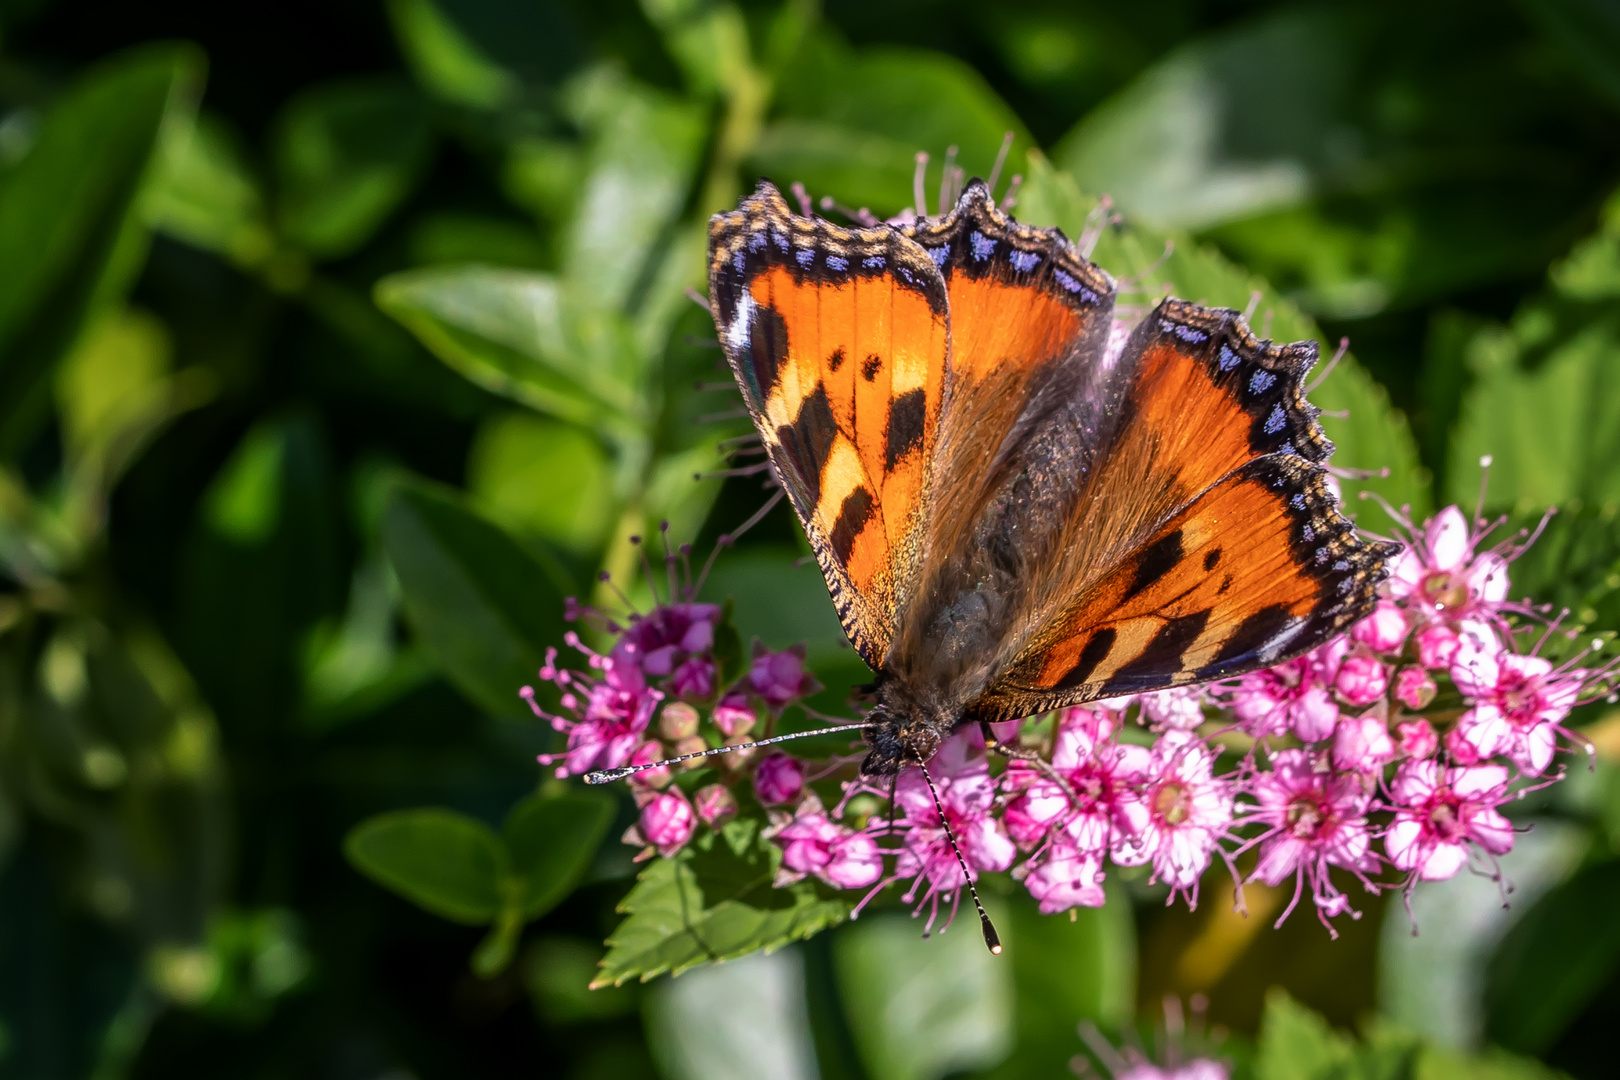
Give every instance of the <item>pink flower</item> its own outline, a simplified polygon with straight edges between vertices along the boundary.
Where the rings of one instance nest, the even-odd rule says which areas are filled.
[[[781,820],[765,833],[783,849],[782,867],[776,882],[778,886],[792,883],[808,875],[816,877],[837,888],[851,889],[868,887],[880,879],[883,872],[883,853],[872,836],[837,824],[828,818],[820,803],[812,796],[804,801],[794,818]]]
[[[1027,864],[1023,880],[1030,893],[1038,901],[1041,914],[1052,914],[1078,907],[1102,907],[1106,899],[1101,855],[1095,852],[1083,852],[1065,836],[1060,836],[1036,859]]]
[[[797,646],[774,654],[760,648],[756,653],[748,677],[748,685],[774,710],[778,710],[797,699],[815,692],[820,687],[805,669],[803,646]]]
[[[1245,733],[1257,738],[1276,737],[1291,731],[1307,742],[1322,740],[1332,733],[1339,711],[1329,692],[1330,676],[1321,669],[1315,653],[1243,676],[1232,696],[1233,712]]]
[[[1141,696],[1142,713],[1155,731],[1172,730],[1195,730],[1206,720],[1202,707],[1205,696],[1202,688],[1188,687],[1177,687]]]
[[[702,822],[712,829],[718,829],[738,813],[738,801],[727,786],[717,783],[707,785],[697,790],[693,799],[695,811]]]
[[[1382,710],[1370,710],[1365,714],[1356,717],[1342,716],[1335,731],[1332,753],[1332,763],[1336,769],[1351,772],[1375,772],[1397,757],[1384,717],[1375,714]]]
[[[1372,614],[1364,618],[1353,627],[1350,634],[1351,639],[1376,653],[1393,654],[1398,652],[1408,632],[1408,627],[1401,609],[1391,601],[1381,600]]]
[[[1507,562],[1498,552],[1475,553],[1480,535],[1472,533],[1460,509],[1450,505],[1426,523],[1421,536],[1414,534],[1405,551],[1397,558],[1389,581],[1390,595],[1431,621],[1454,621],[1470,617],[1493,618],[1506,599],[1508,585]]]
[[[1463,714],[1455,729],[1482,759],[1504,754],[1529,776],[1545,773],[1555,752],[1560,724],[1579,699],[1585,673],[1577,669],[1555,671],[1552,664],[1541,657],[1477,650],[1464,650],[1450,671],[1454,685],[1474,706]]]
[[[1417,634],[1416,639],[1418,645],[1419,661],[1422,667],[1431,670],[1449,667],[1457,654],[1460,644],[1460,639],[1454,630],[1444,625],[1434,625],[1425,628]]]
[[[1415,760],[1402,763],[1390,788],[1398,810],[1385,838],[1385,849],[1396,868],[1412,872],[1424,880],[1445,880],[1455,875],[1467,862],[1469,844],[1476,844],[1491,855],[1502,855],[1513,848],[1513,827],[1496,809],[1507,797],[1508,771],[1500,766],[1444,768],[1432,760]]]
[[[1427,758],[1433,755],[1438,748],[1439,742],[1438,737],[1432,725],[1426,720],[1421,718],[1400,723],[1396,725],[1397,743],[1400,753],[1407,757],[1416,759]]]
[[[1015,845],[995,817],[995,786],[988,769],[977,729],[969,729],[948,738],[927,766],[938,789],[946,820],[972,872],[1007,870],[1017,853]],[[896,825],[903,839],[896,870],[899,877],[915,879],[905,898],[910,903],[924,884],[923,902],[956,893],[966,882],[920,769],[908,768],[901,773],[896,784],[896,805],[904,819]]]
[[[642,792],[638,797],[641,807],[641,816],[624,837],[626,843],[653,848],[663,857],[671,857],[689,841],[695,829],[696,817],[691,803],[678,787],[661,792]],[[651,853],[644,852],[642,858]]]
[[[798,798],[804,788],[805,766],[803,762],[784,753],[774,752],[764,758],[758,765],[753,781],[756,795],[762,805],[771,806],[789,803]]]
[[[1366,785],[1356,775],[1319,770],[1308,751],[1290,748],[1273,754],[1269,771],[1258,774],[1251,788],[1258,803],[1251,817],[1266,826],[1258,863],[1250,878],[1275,887],[1291,876],[1296,880],[1295,896],[1279,923],[1288,916],[1308,883],[1312,900],[1323,922],[1348,910],[1349,899],[1331,882],[1329,868],[1338,866],[1361,876],[1376,869],[1376,862],[1369,853],[1370,833],[1366,817],[1371,800]]]
[[[557,776],[579,775],[594,769],[619,767],[627,763],[640,743],[662,693],[649,687],[639,666],[610,656],[601,656],[582,646],[576,633],[568,632],[564,641],[586,655],[590,667],[601,672],[600,678],[556,667],[557,650],[548,648],[545,666],[539,671],[540,679],[554,683],[561,691],[561,705],[571,716],[553,716],[540,709],[531,686],[519,691],[537,717],[548,720],[555,729],[568,733],[568,747],[564,754],[539,756],[542,765],[564,760]]]
[[[1388,685],[1388,671],[1377,659],[1370,655],[1355,653],[1344,658],[1335,677],[1334,684],[1340,698],[1349,705],[1356,706],[1369,705],[1384,698]]]
[[[1032,847],[1053,828],[1062,833],[1053,842],[1066,845],[1090,858],[1099,859],[1112,848],[1133,846],[1147,822],[1147,811],[1138,789],[1147,778],[1152,756],[1146,748],[1112,741],[1120,721],[1107,710],[1076,708],[1061,712],[1051,768],[1063,781],[1062,785],[1025,762],[1012,760],[1003,776],[1003,789],[1010,797],[1004,818],[1011,833],[1021,846]]]
[[[1113,860],[1124,865],[1153,864],[1155,878],[1170,884],[1173,896],[1180,891],[1195,905],[1198,878],[1209,864],[1211,853],[1228,832],[1233,816],[1234,788],[1228,780],[1213,776],[1214,754],[1205,743],[1189,733],[1169,731],[1153,746],[1147,768],[1148,780],[1142,792],[1147,813],[1143,828],[1133,844],[1116,846]]]
[[[668,684],[670,691],[678,697],[702,699],[710,698],[716,690],[717,666],[711,658],[693,656],[687,659],[674,669]]]
[[[1394,697],[1408,708],[1415,711],[1424,709],[1432,702],[1437,692],[1437,687],[1434,681],[1422,667],[1406,666],[1397,671],[1394,688]]]
[[[687,604],[659,605],[647,616],[633,616],[630,626],[624,630],[614,647],[613,656],[621,661],[637,663],[646,674],[658,677],[670,676],[686,658],[711,650],[713,643],[714,627],[721,610],[716,604]]]

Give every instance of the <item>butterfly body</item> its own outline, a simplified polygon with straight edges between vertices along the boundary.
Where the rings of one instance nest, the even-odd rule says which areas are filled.
[[[1361,540],[1339,510],[1321,467],[1331,451],[1301,382],[1317,355],[1313,343],[1276,346],[1257,340],[1237,313],[1166,300],[1132,328],[1116,317],[1113,281],[1055,231],[1023,227],[997,209],[982,184],[972,184],[949,214],[904,226],[850,229],[794,215],[769,183],[710,225],[710,285],[717,330],[776,475],[806,532],[850,642],[877,674],[863,773],[883,776],[927,759],[958,725],[1010,720],[1085,701],[1227,677],[1293,657],[1338,634],[1372,608],[1394,546]]]

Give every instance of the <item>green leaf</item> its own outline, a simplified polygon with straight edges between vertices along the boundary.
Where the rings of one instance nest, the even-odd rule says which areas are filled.
[[[43,418],[49,391],[48,369],[76,340],[89,314],[124,293],[144,260],[147,233],[138,211],[140,194],[166,119],[180,122],[198,90],[203,62],[191,48],[151,47],[128,53],[93,67],[50,109],[30,150],[0,178],[0,454],[20,445]]]
[[[1529,1054],[1544,1054],[1620,969],[1620,922],[1614,915],[1620,908],[1620,860],[1589,866],[1541,898],[1507,934],[1490,962],[1485,992],[1486,1026],[1490,1039],[1509,1049]]]
[[[521,911],[525,921],[539,918],[570,893],[589,864],[614,817],[614,800],[602,793],[571,791],[561,794],[531,796],[516,805],[508,815],[503,831],[514,875],[524,883]]]
[[[1343,14],[1291,10],[1234,31],[1178,48],[1088,115],[1054,149],[1053,160],[1087,190],[1110,194],[1127,213],[1166,227],[1197,228],[1302,202],[1333,163],[1333,146],[1321,133],[1345,124],[1351,70],[1355,57]]]
[[[780,889],[771,887],[781,853],[759,836],[760,822],[740,817],[727,824],[720,833],[706,832],[673,858],[656,858],[649,864],[619,908],[627,915],[608,939],[609,951],[592,986],[617,985],[635,977],[645,981],[661,973],[679,974],[696,966],[736,958],[761,949],[771,951],[792,941],[806,938],[845,919],[853,902],[840,894],[828,894],[808,880]]]
[[[468,454],[467,483],[475,507],[513,532],[533,535],[576,552],[591,553],[599,549],[616,516],[612,460],[598,437],[587,430],[517,411],[492,417],[481,426]]]
[[[950,931],[924,939],[924,920],[888,913],[861,919],[840,930],[832,945],[840,996],[855,1044],[868,1074],[888,1080],[925,1080],[997,1064],[1013,1049],[1013,976],[1006,961],[987,952],[971,912],[962,912]],[[986,897],[991,917],[1003,921],[1000,905]]]
[[[1184,234],[1160,232],[1129,224],[1103,231],[1093,259],[1117,277],[1133,279],[1133,290],[1152,298],[1168,287],[1170,294],[1199,303],[1244,310],[1257,292],[1261,298],[1255,315],[1256,329],[1276,341],[1315,340],[1334,351],[1312,320],[1262,279],[1232,264],[1212,248],[1198,244]],[[1309,397],[1327,413],[1349,412],[1347,417],[1323,415],[1322,426],[1338,448],[1332,460],[1335,466],[1372,471],[1389,470],[1389,476],[1341,483],[1348,507],[1355,511],[1357,491],[1375,491],[1396,506],[1410,505],[1420,518],[1430,508],[1428,477],[1420,462],[1406,417],[1391,407],[1387,393],[1347,354]],[[1079,236],[1095,200],[1083,195],[1070,177],[1057,171],[1037,154],[1031,154],[1030,171],[1019,198],[1019,217],[1035,225],[1057,225],[1073,236]],[[1379,514],[1374,526],[1382,530],[1387,524]]]
[[[287,105],[275,125],[272,152],[278,184],[278,218],[285,237],[316,258],[341,258],[362,246],[412,191],[432,152],[432,131],[424,103],[413,87],[390,79],[327,84],[302,94]]]
[[[420,644],[431,660],[467,697],[494,715],[511,715],[523,709],[518,690],[533,680],[547,647],[558,644],[562,636],[563,574],[541,563],[500,528],[467,509],[450,494],[426,484],[401,484],[389,500],[383,523],[383,544],[403,589],[405,609]]]
[[[1016,1041],[1012,1057],[987,1075],[994,1080],[1031,1079],[1061,1075],[1075,1052],[1074,1024],[1083,1017],[1111,1029],[1127,1024],[1133,1015],[1136,992],[1136,934],[1129,897],[1116,889],[1103,907],[1074,909],[1073,917],[1041,915],[1036,903],[1022,890],[1009,900],[997,923],[1005,944],[1004,962],[1010,962],[1015,994]]]
[[[1425,1047],[1418,1056],[1411,1074],[1413,1080],[1568,1080],[1567,1075],[1540,1062],[1492,1048],[1476,1055],[1468,1055],[1438,1047]]]
[[[585,178],[573,219],[566,228],[561,275],[573,306],[625,312],[685,204],[698,167],[706,131],[700,107],[632,82],[610,68],[598,67],[574,80],[564,92],[568,110],[589,135],[585,161]]]
[[[733,90],[752,77],[748,28],[741,11],[735,4],[705,0],[642,0],[642,10],[663,36],[666,46],[685,74],[689,86],[695,93],[714,94],[724,90]]]
[[[801,179],[815,196],[829,195],[851,207],[865,206],[885,216],[911,204],[915,153],[926,150],[933,158],[927,197],[931,204],[937,199],[941,160],[948,146],[958,147],[957,162],[968,176],[988,177],[1006,132],[1015,133],[1014,148],[1001,179],[1023,169],[1024,154],[1033,143],[1017,116],[972,67],[953,57],[925,50],[884,48],[853,53],[822,35],[805,48],[779,79],[780,119],[761,133],[750,160],[755,170],[784,182]]]
[[[1570,642],[1555,634],[1541,651],[1543,655],[1553,656],[1586,647],[1585,632],[1620,632],[1620,506],[1609,502],[1601,506],[1582,506],[1558,512],[1548,522],[1534,545],[1511,565],[1512,597],[1553,605],[1555,609],[1568,609],[1572,618],[1565,626],[1582,628],[1582,640]],[[1518,528],[1534,528],[1539,524],[1540,512],[1510,518],[1500,535],[1512,535]]]
[[[422,808],[386,813],[370,818],[354,827],[345,838],[344,851],[351,864],[374,881],[436,915],[466,925],[480,925],[493,921],[503,906],[502,880],[509,872],[508,856],[500,840],[488,826],[463,814],[440,808]]]
[[[487,109],[507,104],[520,90],[519,80],[489,57],[431,0],[390,0],[387,8],[403,53],[420,83],[439,98],[461,105]]]
[[[478,385],[533,408],[588,427],[615,429],[642,411],[631,376],[638,365],[627,340],[629,330],[610,317],[598,317],[594,334],[583,333],[564,316],[562,293],[555,279],[547,274],[476,266],[419,269],[387,276],[378,283],[374,292],[378,305],[412,331],[440,359]]]
[[[1620,312],[1601,310],[1561,328],[1555,304],[1537,304],[1520,311],[1512,328],[1481,329],[1467,349],[1467,359],[1476,381],[1464,397],[1461,416],[1454,434],[1447,478],[1449,499],[1471,506],[1479,487],[1481,457],[1491,456],[1490,499],[1492,505],[1529,510],[1578,501],[1594,505],[1620,501],[1620,474],[1612,466],[1620,450],[1620,375],[1612,361],[1620,345]]]
[[[258,181],[249,171],[230,131],[221,120],[205,115],[188,124],[175,123],[165,127],[155,171],[143,196],[144,213],[150,226],[188,244],[224,256],[240,266],[257,266],[272,253],[275,241]]]
[[[1320,1015],[1296,1002],[1281,988],[1273,988],[1266,996],[1255,1068],[1256,1080],[1335,1080],[1355,1057],[1354,1043],[1346,1036],[1334,1031]]]

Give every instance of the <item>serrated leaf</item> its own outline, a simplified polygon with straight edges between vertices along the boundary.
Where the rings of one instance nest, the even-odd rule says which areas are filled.
[[[771,951],[792,941],[806,938],[845,919],[853,903],[837,893],[828,895],[807,880],[780,890],[771,886],[780,857],[774,846],[759,837],[759,821],[742,817],[727,824],[720,834],[707,832],[672,858],[654,858],[619,908],[627,916],[608,938],[609,951],[592,986],[618,985],[632,978],[646,980],[663,973],[678,974],[693,967],[739,957],[758,950]]]
[[[419,642],[434,664],[469,698],[494,715],[512,715],[523,709],[518,690],[533,680],[547,647],[559,642],[563,632],[563,577],[559,569],[543,564],[494,524],[465,508],[450,494],[425,484],[402,484],[390,498],[383,522],[383,544],[403,589],[405,609]]]
[[[1212,248],[1198,244],[1184,234],[1162,232],[1129,222],[1103,231],[1093,258],[1118,278],[1129,279],[1134,295],[1121,297],[1121,303],[1142,303],[1168,289],[1172,295],[1203,304],[1245,310],[1257,292],[1261,297],[1254,317],[1255,331],[1278,341],[1315,340],[1323,345],[1324,360],[1333,350],[1313,321],[1265,281],[1230,262]],[[1345,413],[1349,416],[1323,415],[1321,425],[1337,447],[1331,462],[1338,467],[1374,471],[1389,469],[1389,476],[1341,482],[1348,508],[1356,510],[1355,494],[1363,489],[1376,492],[1396,506],[1410,505],[1420,518],[1431,506],[1428,475],[1421,465],[1407,419],[1390,405],[1387,393],[1349,354],[1345,356],[1309,398],[1327,413]],[[1018,216],[1032,224],[1061,226],[1070,236],[1079,236],[1095,200],[1083,194],[1073,180],[1036,154],[1031,154],[1029,174],[1019,197]],[[1377,516],[1375,528],[1388,527],[1381,514]]]
[[[614,816],[613,799],[600,792],[570,791],[562,794],[534,795],[517,804],[508,815],[503,831],[514,875],[524,883],[521,911],[523,919],[532,920],[546,913],[572,891],[599,846]]]
[[[1335,1080],[1355,1057],[1355,1046],[1349,1038],[1333,1030],[1322,1016],[1295,1001],[1281,988],[1273,988],[1266,997],[1255,1068],[1256,1080]]]
[[[348,833],[343,848],[351,864],[377,882],[432,913],[463,924],[480,925],[493,921],[503,905],[502,881],[509,871],[508,857],[499,837],[484,823],[447,809],[425,808],[384,813],[364,821]]]

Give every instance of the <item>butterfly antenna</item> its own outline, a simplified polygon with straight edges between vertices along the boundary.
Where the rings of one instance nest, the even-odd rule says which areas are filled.
[[[972,899],[980,919],[985,942],[991,953],[998,956],[1002,953],[1002,945],[990,919],[982,904],[967,863],[952,831],[935,784],[923,761],[918,757],[917,762],[926,782],[949,843],[963,873]]]
[[[665,767],[694,759],[716,756],[736,751],[768,746],[797,739],[860,730],[860,724],[841,724],[818,729],[781,735],[761,740],[726,746],[681,755],[651,763],[592,771],[584,776],[585,783],[593,785],[607,784],[647,770]]]

